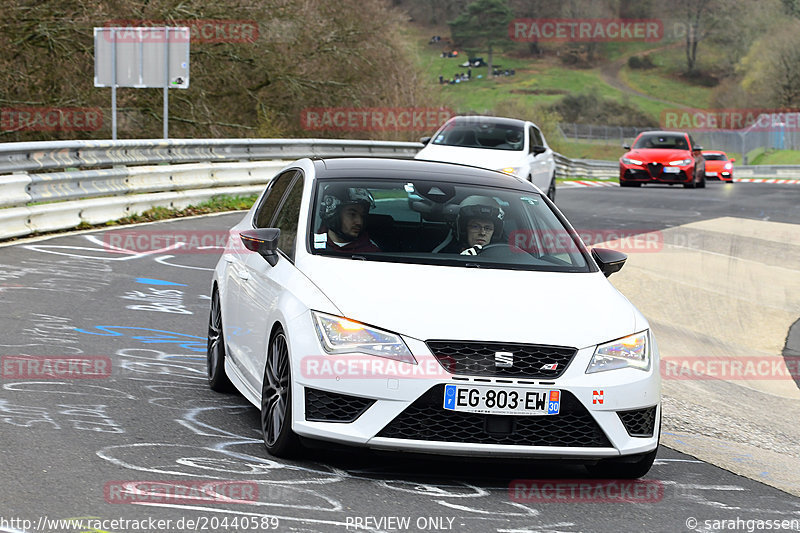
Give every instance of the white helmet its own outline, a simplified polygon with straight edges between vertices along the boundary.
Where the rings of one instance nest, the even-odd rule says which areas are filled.
[[[470,195],[461,202],[456,221],[457,236],[459,241],[466,242],[466,227],[469,220],[477,218],[493,221],[494,226],[494,236],[499,236],[503,230],[504,211],[494,199],[487,197],[476,195]]]

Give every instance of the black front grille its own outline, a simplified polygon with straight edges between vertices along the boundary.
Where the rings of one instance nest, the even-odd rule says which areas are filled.
[[[658,178],[662,173],[663,169],[663,165],[659,163],[649,163],[647,166],[650,176],[654,178]]]
[[[652,437],[654,431],[656,410],[656,406],[647,408],[625,411],[620,411],[617,413],[629,435],[633,437]]]
[[[427,341],[427,346],[446,371],[458,375],[479,375],[484,376],[551,379],[558,377],[564,372],[578,350],[574,348],[554,346],[508,343],[460,342],[455,341]],[[508,357],[497,356],[497,352],[512,352],[512,366],[502,366],[502,360]]]
[[[461,443],[536,446],[583,447],[611,447],[609,440],[585,407],[570,392],[561,391],[561,405],[559,414],[546,416],[491,415],[448,411],[443,408],[444,384],[433,387],[399,415],[379,433],[378,437]]]
[[[376,400],[324,391],[305,387],[305,417],[307,421],[330,422],[353,422],[373,404]]]

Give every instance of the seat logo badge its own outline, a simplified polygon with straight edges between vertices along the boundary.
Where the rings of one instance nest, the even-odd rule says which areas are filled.
[[[513,366],[513,360],[514,354],[511,352],[495,352],[495,366],[499,368],[509,368]]]

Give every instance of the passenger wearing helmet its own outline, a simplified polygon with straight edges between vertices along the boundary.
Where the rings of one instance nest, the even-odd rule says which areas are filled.
[[[366,230],[368,214],[370,209],[375,206],[374,199],[367,189],[334,185],[328,185],[324,189],[320,206],[320,213],[322,221],[321,236],[327,235],[325,243],[325,249],[350,253],[361,252],[380,252],[379,247],[370,239]]]
[[[515,129],[511,129],[506,132],[505,137],[505,144],[501,145],[503,148],[508,149],[518,150],[522,149],[523,138],[521,130]]]
[[[446,253],[457,253],[475,255],[481,251],[482,247],[486,246],[502,236],[504,212],[496,201],[487,197],[472,195],[462,201],[455,221],[455,240],[440,251]]]

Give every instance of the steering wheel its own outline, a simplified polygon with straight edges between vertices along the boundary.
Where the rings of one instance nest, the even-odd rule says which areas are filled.
[[[494,258],[512,257],[518,254],[528,254],[525,250],[515,245],[504,243],[494,243],[483,246],[478,254],[483,257]]]

